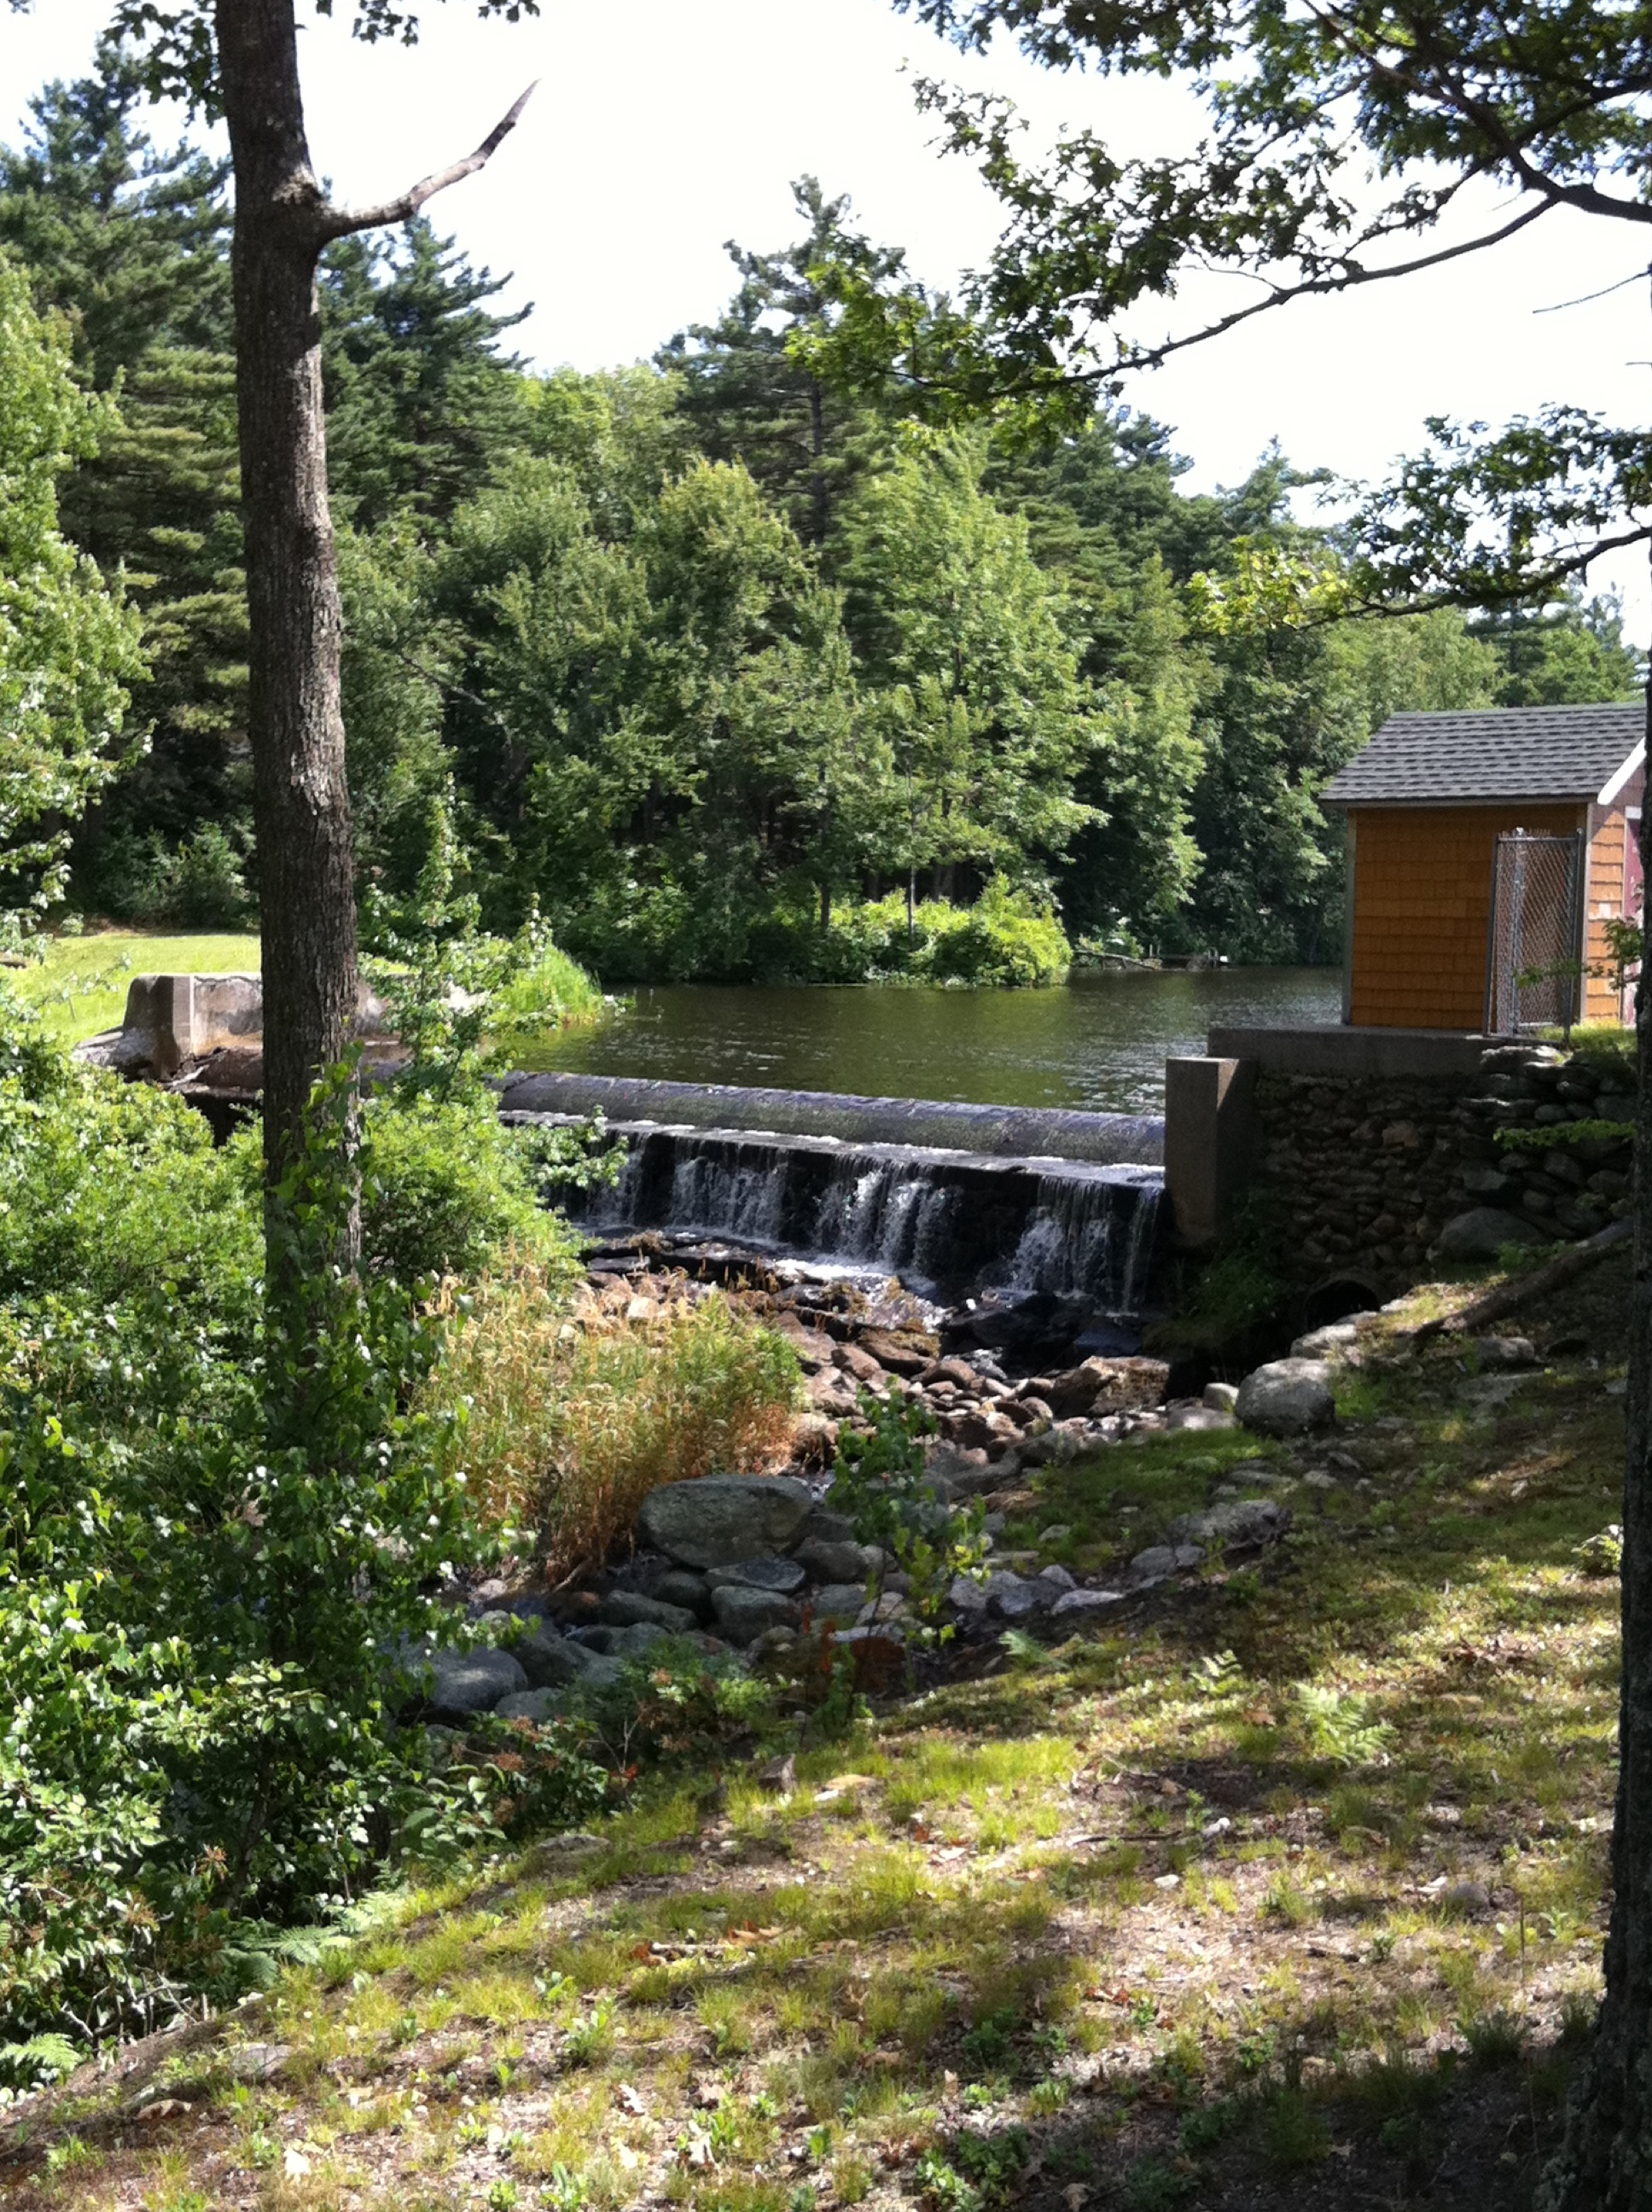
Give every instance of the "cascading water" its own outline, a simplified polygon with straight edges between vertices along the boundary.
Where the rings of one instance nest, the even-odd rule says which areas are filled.
[[[989,1288],[1052,1292],[1120,1314],[1140,1310],[1155,1251],[1162,1170],[1150,1166],[994,1156],[951,1149],[640,1123],[612,1130],[629,1147],[618,1182],[589,1197],[583,1224],[594,1231],[647,1231],[879,1269],[949,1297]],[[507,1114],[510,1121],[556,1118]]]

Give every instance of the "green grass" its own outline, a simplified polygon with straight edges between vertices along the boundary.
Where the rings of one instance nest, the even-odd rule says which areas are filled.
[[[25,1001],[40,1008],[52,1036],[71,1044],[121,1024],[131,976],[146,973],[223,973],[258,971],[261,962],[260,940],[256,933],[163,935],[113,932],[53,939],[41,962],[15,973],[15,983]]]

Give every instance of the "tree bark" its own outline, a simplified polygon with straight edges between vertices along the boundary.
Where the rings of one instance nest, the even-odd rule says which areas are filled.
[[[1644,959],[1637,998],[1637,1083],[1633,1265],[1622,1556],[1622,1640],[1619,1770],[1611,1861],[1613,1899],[1605,1957],[1605,1994],[1593,2044],[1570,2097],[1565,2142],[1540,2190],[1534,2212],[1648,2212],[1652,2206],[1652,1103],[1648,1079],[1652,1056],[1652,995]],[[1640,830],[1643,868],[1652,855],[1644,808]]]
[[[216,0],[219,79],[236,179],[234,280],[242,507],[250,625],[248,726],[252,762],[263,955],[265,1209],[294,1152],[314,1079],[345,1055],[356,1006],[357,969],[351,825],[340,690],[342,615],[327,489],[317,272],[327,208],[310,162],[303,119],[293,0]],[[351,1201],[333,1229],[338,1259],[353,1265],[359,1243],[359,1208]],[[286,1240],[270,1238],[272,1264]]]

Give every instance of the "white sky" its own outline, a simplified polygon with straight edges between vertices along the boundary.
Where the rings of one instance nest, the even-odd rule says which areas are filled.
[[[732,288],[722,240],[772,248],[795,236],[789,180],[812,170],[830,192],[847,191],[872,236],[906,246],[914,273],[940,286],[986,259],[999,227],[996,204],[965,164],[933,150],[934,122],[916,113],[904,67],[1011,93],[1042,138],[1064,123],[1091,122],[1131,153],[1179,140],[1187,115],[1174,89],[1048,76],[1008,52],[966,61],[878,0],[546,0],[541,20],[513,27],[429,0],[420,46],[363,48],[325,21],[305,33],[303,56],[313,155],[342,198],[377,198],[474,145],[530,78],[540,82],[521,125],[488,170],[431,204],[430,215],[481,263],[514,275],[511,301],[536,303],[514,343],[542,364],[592,368],[643,357],[684,322],[710,319]],[[1136,381],[1128,397],[1173,428],[1197,489],[1237,481],[1274,436],[1297,464],[1374,478],[1418,442],[1428,414],[1493,422],[1558,399],[1645,421],[1652,338],[1643,286],[1554,315],[1532,310],[1616,283],[1645,261],[1643,233],[1561,212],[1496,252],[1339,301],[1303,301]],[[0,131],[15,143],[29,94],[50,76],[84,71],[107,0],[36,0],[32,15],[0,12]],[[1652,629],[1644,562],[1633,555],[1601,566],[1591,581],[1623,586],[1636,635]],[[1242,297],[1211,283],[1175,313]]]

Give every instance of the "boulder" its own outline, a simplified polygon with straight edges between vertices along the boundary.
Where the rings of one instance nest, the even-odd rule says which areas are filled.
[[[1077,1367],[1048,1379],[1048,1386],[1038,1393],[1058,1419],[1146,1407],[1162,1402],[1167,1389],[1169,1371],[1166,1363],[1138,1357],[1111,1358],[1094,1355]]]
[[[1301,1433],[1331,1424],[1334,1418],[1334,1402],[1327,1366],[1322,1361],[1294,1358],[1268,1363],[1252,1372],[1241,1385],[1235,1410],[1242,1425],[1265,1434],[1285,1435]]]
[[[685,1634],[697,1626],[697,1612],[625,1589],[610,1591],[603,1601],[598,1616],[602,1622],[619,1628],[649,1624],[667,1633]]]
[[[1351,1318],[1322,1326],[1297,1339],[1291,1346],[1291,1356],[1317,1359],[1333,1358],[1352,1351],[1358,1342],[1356,1320]]]
[[[710,1612],[708,1587],[703,1576],[685,1569],[672,1569],[656,1581],[650,1594],[659,1603],[690,1613],[697,1618],[703,1618]]]
[[[1198,1543],[1177,1543],[1150,1547],[1133,1557],[1130,1564],[1132,1571],[1141,1577],[1153,1579],[1198,1567],[1203,1558],[1203,1550]]]
[[[815,1501],[807,1485],[793,1478],[714,1476],[658,1487],[645,1498],[638,1517],[638,1528],[648,1543],[682,1565],[701,1569],[732,1564],[766,1553],[785,1551],[795,1539]]]
[[[918,1334],[902,1334],[870,1328],[861,1333],[860,1345],[885,1370],[912,1379],[920,1375],[934,1358],[936,1340]]]
[[[1534,1246],[1549,1241],[1530,1219],[1499,1207],[1478,1206],[1450,1217],[1442,1226],[1435,1249],[1439,1257],[1454,1260],[1496,1259],[1504,1246]]]
[[[756,1558],[708,1570],[705,1580],[710,1591],[732,1584],[790,1595],[800,1589],[806,1579],[804,1567],[793,1559],[778,1556]]]
[[[555,1687],[583,1679],[588,1674],[597,1656],[582,1644],[560,1635],[550,1624],[542,1620],[534,1625],[533,1632],[513,1647],[513,1655],[519,1662],[528,1686],[536,1688]]]
[[[439,1720],[461,1720],[471,1715],[493,1710],[503,1697],[525,1689],[529,1681],[522,1666],[513,1654],[500,1650],[483,1649],[465,1652],[435,1650],[428,1655],[428,1702]]]
[[[1230,1430],[1238,1425],[1236,1415],[1230,1410],[1213,1408],[1202,1404],[1186,1402],[1168,1408],[1164,1426],[1170,1431],[1218,1431]]]
[[[1490,1336],[1473,1340],[1481,1370],[1527,1368],[1537,1364],[1537,1353],[1531,1340],[1522,1336]]]
[[[865,1547],[852,1540],[830,1542],[817,1539],[799,1546],[793,1558],[811,1580],[829,1584],[847,1583],[868,1571]]]
[[[797,1534],[794,1547],[799,1550],[803,1546],[815,1542],[847,1542],[854,1540],[854,1524],[847,1516],[831,1510],[824,1504],[816,1504],[807,1514]]]
[[[957,1611],[971,1616],[984,1616],[987,1608],[988,1599],[986,1583],[964,1575],[959,1575],[953,1579],[948,1592],[949,1601]]]
[[[808,1601],[817,1622],[829,1621],[852,1623],[857,1620],[865,1602],[865,1583],[847,1582],[826,1584],[811,1595]]]
[[[799,1608],[782,1594],[736,1583],[729,1583],[712,1589],[712,1604],[720,1631],[730,1644],[744,1647],[768,1629],[777,1626],[795,1627],[799,1619]]]
[[[1012,1570],[1001,1570],[990,1575],[984,1586],[987,1610],[1012,1623],[1052,1607],[1059,1593],[1034,1581],[1027,1580]]]
[[[1076,1579],[1068,1569],[1057,1562],[1042,1567],[1035,1578],[1036,1583],[1045,1585],[1054,1592],[1065,1595],[1077,1587]]]
[[[829,1418],[845,1418],[852,1416],[859,1410],[859,1398],[856,1388],[848,1377],[835,1368],[822,1368],[807,1377],[805,1388],[811,1406],[816,1412]]]
[[[1074,1588],[1060,1597],[1051,1609],[1051,1619],[1072,1621],[1102,1613],[1123,1602],[1123,1594],[1117,1591]]]
[[[1212,1381],[1206,1385],[1200,1402],[1210,1410],[1232,1413],[1236,1407],[1238,1395],[1237,1386],[1226,1382]]]
[[[568,1688],[544,1688],[513,1692],[502,1698],[494,1711],[501,1719],[523,1718],[536,1723],[544,1723],[566,1717],[579,1709],[579,1697]]]
[[[834,1361],[838,1369],[859,1383],[875,1389],[884,1388],[888,1379],[884,1369],[870,1352],[855,1344],[845,1343],[834,1346]]]
[[[617,1662],[643,1656],[666,1638],[667,1631],[653,1621],[642,1621],[623,1626],[600,1625],[580,1632],[588,1650]]]
[[[1169,1538],[1175,1545],[1225,1548],[1258,1546],[1276,1541],[1286,1533],[1292,1518],[1290,1508],[1270,1499],[1223,1501],[1204,1510],[1182,1516],[1170,1525]]]

